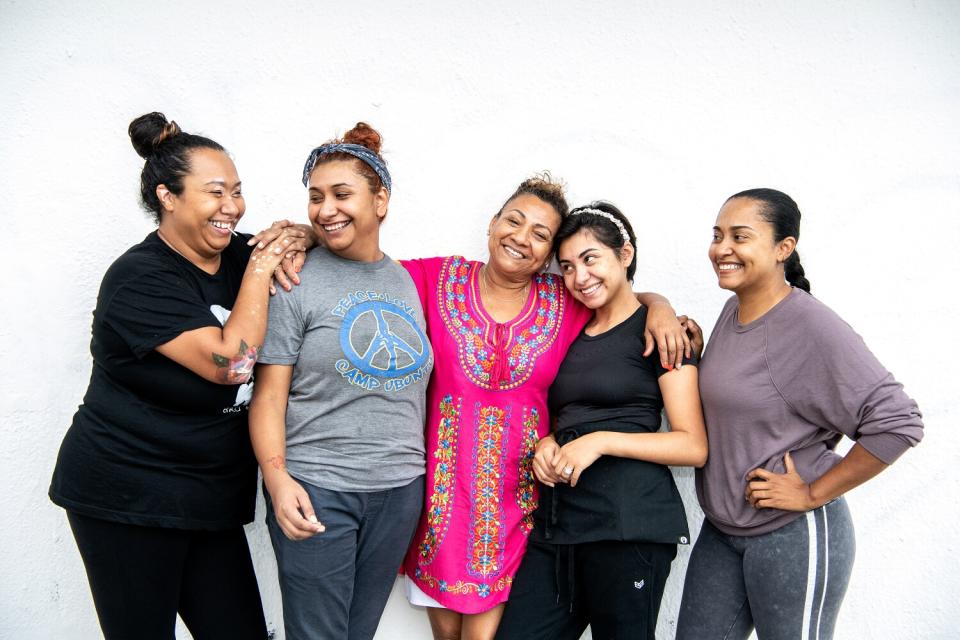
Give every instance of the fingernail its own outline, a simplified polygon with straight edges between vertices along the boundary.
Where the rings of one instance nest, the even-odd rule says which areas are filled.
[[[257,242],[256,238],[250,238],[247,242],[248,246],[251,246]]]
[[[264,244],[261,240],[257,245],[258,250],[259,249],[263,249],[264,248]]]
[[[282,253],[283,249],[282,247],[278,247],[274,249],[275,254],[279,254]]]
[[[318,521],[315,515],[311,515],[308,519],[311,523],[317,524],[319,522]]]
[[[669,364],[664,367],[669,371],[672,371],[674,367],[670,364]]]

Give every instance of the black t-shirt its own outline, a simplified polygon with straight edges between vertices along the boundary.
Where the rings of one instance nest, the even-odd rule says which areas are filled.
[[[597,431],[651,433],[659,430],[663,402],[657,378],[665,373],[656,348],[649,357],[643,357],[647,307],[640,307],[632,316],[612,329],[597,336],[588,336],[583,331],[570,348],[549,391],[550,412],[556,421],[555,437],[561,446],[582,435]],[[602,456],[581,474],[576,488],[562,483],[553,488],[542,486],[532,535],[535,540],[558,544],[572,544],[602,540],[687,543],[689,534],[682,502],[669,468],[665,465],[625,458]],[[685,364],[696,364],[696,359],[684,359]]]
[[[224,325],[237,296],[251,250],[242,237],[234,237],[222,255],[220,269],[214,276],[206,273],[169,248],[154,232],[117,259],[104,275],[93,316],[91,348],[93,364],[89,387],[61,446],[49,493],[52,501],[68,510],[93,517],[141,525],[194,529],[227,529],[253,520],[257,472],[247,429],[247,407],[254,383],[223,385],[211,383],[154,350],[184,332],[199,328]]]

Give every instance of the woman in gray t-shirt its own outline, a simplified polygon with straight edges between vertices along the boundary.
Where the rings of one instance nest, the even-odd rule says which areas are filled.
[[[283,603],[284,624],[288,640],[303,638],[372,638],[419,517],[423,497],[425,393],[433,362],[418,292],[406,270],[379,249],[380,226],[387,212],[392,181],[379,152],[380,134],[361,122],[342,139],[325,143],[311,153],[302,177],[309,194],[308,216],[323,246],[312,251],[305,265],[302,286],[273,300],[250,412],[251,437],[264,480],[268,527],[276,556]]]
[[[722,311],[700,364],[700,388],[710,452],[707,464],[696,472],[698,498],[706,516],[687,571],[677,635],[678,639],[747,638],[754,627],[760,638],[831,638],[855,556],[853,528],[842,494],[874,477],[923,437],[919,409],[848,324],[808,293],[810,288],[796,250],[801,212],[790,196],[771,189],[756,189],[732,195],[719,212],[709,253],[720,287],[735,292]],[[833,450],[844,435],[857,442],[843,458]]]

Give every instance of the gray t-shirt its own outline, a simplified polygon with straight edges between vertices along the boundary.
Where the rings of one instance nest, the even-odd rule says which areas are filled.
[[[302,283],[289,292],[280,291],[270,302],[268,330],[259,363],[294,366],[286,414],[286,465],[291,476],[315,486],[340,491],[376,491],[402,486],[424,473],[424,436],[425,394],[433,363],[418,293],[407,271],[388,257],[373,263],[348,261],[320,247],[311,250],[302,272]]]

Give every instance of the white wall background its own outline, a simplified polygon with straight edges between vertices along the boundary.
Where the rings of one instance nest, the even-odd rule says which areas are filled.
[[[99,637],[82,565],[63,514],[45,496],[59,442],[87,385],[89,324],[101,275],[114,258],[152,229],[137,205],[139,161],[125,133],[130,119],[146,111],[162,110],[189,131],[204,133],[225,144],[235,157],[249,203],[245,229],[254,231],[279,217],[305,216],[300,166],[309,148],[363,119],[381,130],[396,185],[383,245],[395,257],[458,253],[483,258],[485,222],[521,178],[545,168],[566,179],[573,204],[600,197],[618,202],[640,232],[638,287],[659,291],[710,328],[724,300],[705,256],[715,213],[727,195],[751,186],[779,187],[796,197],[805,215],[800,250],[815,293],[850,322],[922,406],[927,439],[886,473],[849,497],[858,528],[858,559],[837,632],[839,638],[949,638],[959,625],[960,563],[956,419],[957,287],[960,208],[960,4],[951,0],[811,2],[604,2],[318,2],[186,2],[0,0],[0,219],[8,232],[3,243],[0,404],[3,462],[0,466],[0,637],[30,639]],[[260,516],[249,529],[270,627],[283,632],[272,554]],[[377,638],[428,638],[425,614],[409,607],[396,591],[389,604]],[[687,549],[674,566],[661,615],[660,638],[673,638]],[[692,520],[700,522],[688,473],[681,478]]]

